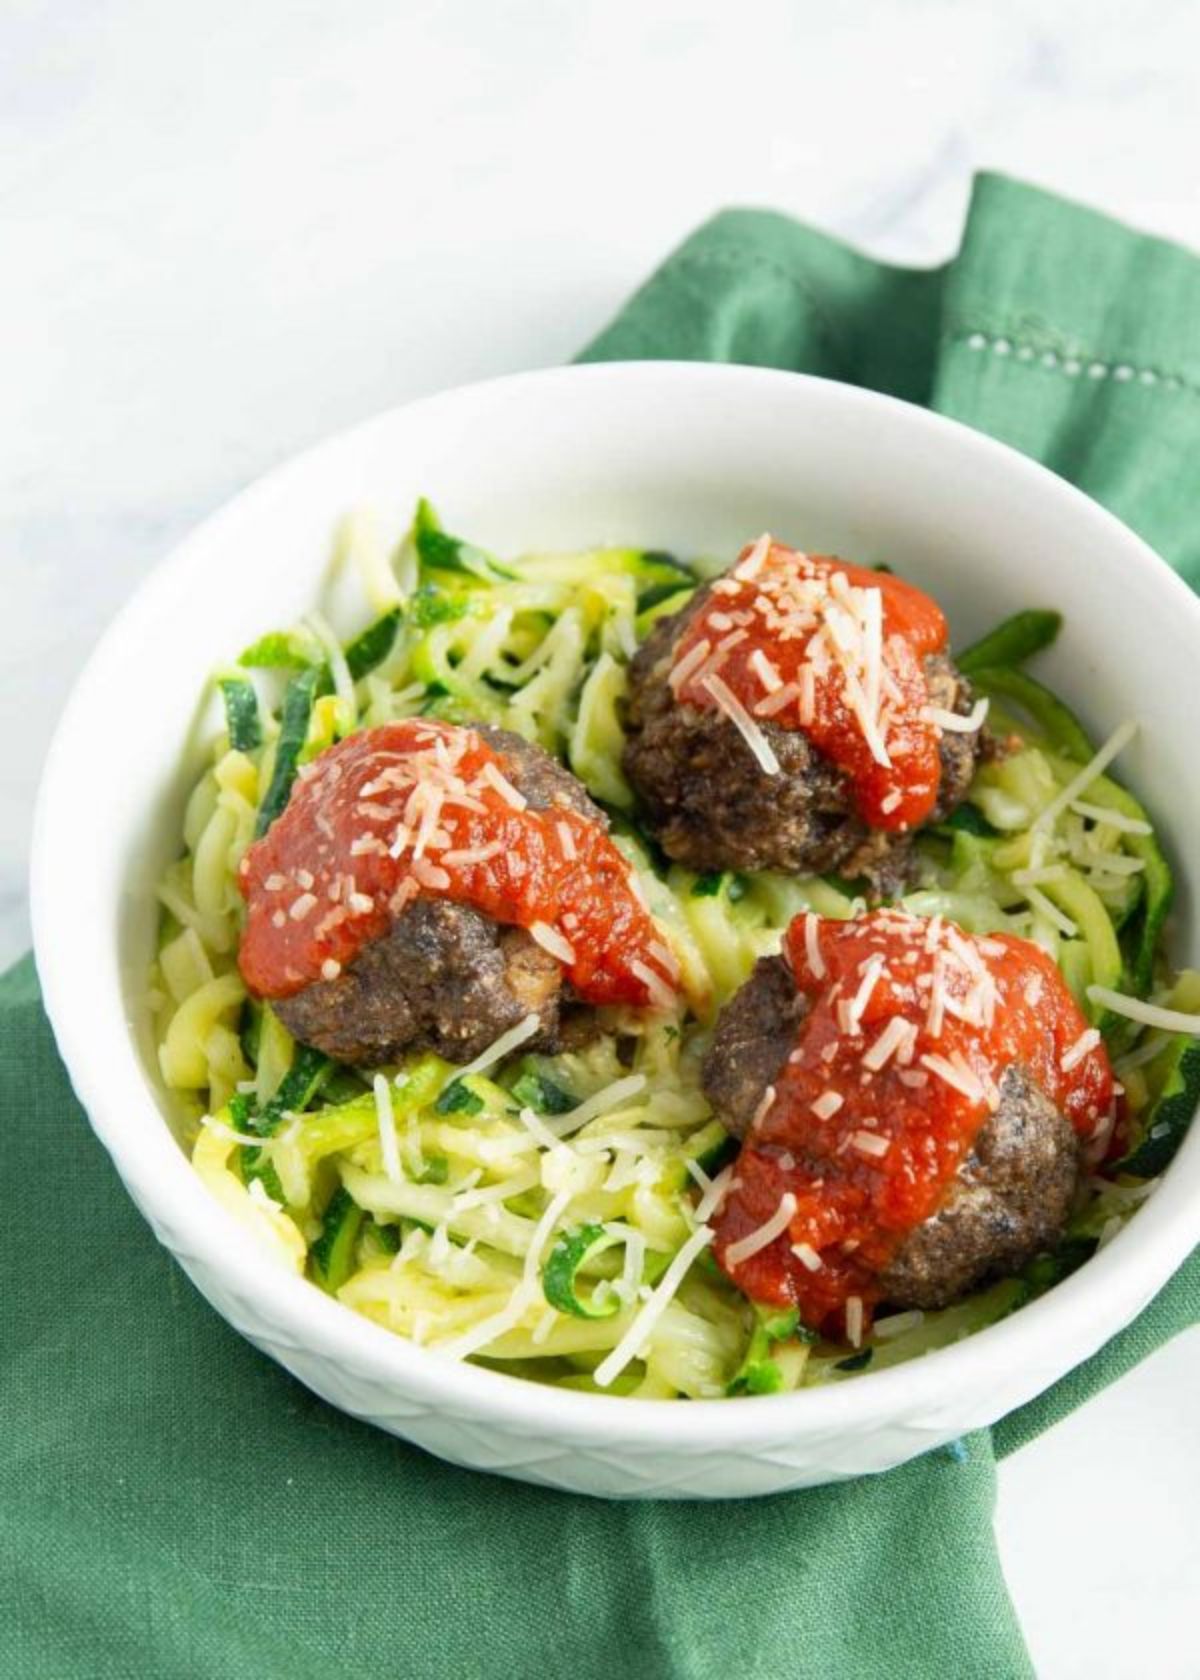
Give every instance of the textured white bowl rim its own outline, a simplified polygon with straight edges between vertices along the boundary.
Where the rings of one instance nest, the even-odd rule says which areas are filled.
[[[45,1004],[72,1081],[93,1126],[141,1207],[283,1336],[419,1401],[576,1445],[697,1450],[735,1448],[752,1455],[755,1442],[833,1433],[847,1437],[918,1410],[952,1411],[954,1392],[987,1390],[987,1376],[1025,1364],[1061,1376],[1129,1322],[1150,1293],[1163,1285],[1200,1239],[1200,1201],[1179,1173],[1170,1173],[1130,1227],[1048,1295],[951,1348],[849,1382],[785,1395],[676,1404],[563,1391],[438,1357],[362,1318],[298,1276],[265,1265],[253,1239],[212,1199],[169,1134],[127,1034],[124,1043],[99,1042],[91,1025],[96,975],[105,969],[101,935],[66,865],[78,866],[78,826],[70,821],[77,727],[90,708],[101,703],[109,673],[153,619],[159,598],[185,569],[198,576],[206,549],[229,519],[256,497],[271,495],[323,452],[390,423],[395,408],[324,441],[271,471],[198,526],[143,583],[104,635],[74,687],[46,761],[35,816],[31,896],[36,958]],[[929,447],[1004,454],[1012,481],[1071,500],[1082,537],[1090,528],[1122,542],[1143,589],[1166,595],[1200,641],[1200,602],[1140,539],[1096,503],[1024,456],[967,427],[878,393],[839,385],[840,401],[860,406],[863,418],[903,409],[907,425],[926,428]],[[452,390],[402,406],[433,417],[441,406],[528,386],[674,381],[701,399],[718,396],[730,381],[828,386],[831,382],[779,371],[714,364],[646,362],[585,365],[520,374]]]

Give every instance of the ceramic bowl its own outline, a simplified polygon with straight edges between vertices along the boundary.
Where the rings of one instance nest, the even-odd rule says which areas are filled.
[[[105,635],[76,686],[47,761],[37,814],[32,890],[37,960],[49,1012],[77,1093],[139,1208],[202,1293],[234,1327],[331,1403],[454,1462],[597,1496],[750,1496],[882,1470],[994,1420],[1052,1384],[1133,1319],[1200,1238],[1200,1128],[1188,1140],[1156,1193],[1111,1244],[1043,1299],[956,1346],[840,1385],[782,1396],[675,1404],[564,1392],[439,1358],[360,1318],[299,1277],[274,1269],[195,1177],[168,1124],[143,999],[155,924],[154,881],[176,850],[184,794],[199,760],[184,750],[213,663],[313,605],[339,516],[363,503],[376,507],[384,529],[401,530],[419,493],[430,496],[451,525],[501,552],[618,543],[727,557],[764,528],[806,548],[894,566],[943,602],[958,646],[1015,608],[1058,606],[1067,625],[1044,670],[1099,738],[1128,716],[1143,726],[1118,768],[1146,800],[1177,867],[1190,860],[1200,828],[1200,778],[1194,772],[1200,603],[1135,535],[1065,482],[990,439],[917,408],[837,383],[741,367],[649,363],[567,368],[475,385],[401,407],[320,445],[260,481],[197,529],[149,578]],[[1200,961],[1195,889],[1183,869],[1171,940],[1177,963]]]

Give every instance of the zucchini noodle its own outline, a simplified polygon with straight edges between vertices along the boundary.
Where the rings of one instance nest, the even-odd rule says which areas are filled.
[[[1172,879],[1146,811],[1109,773],[1133,729],[1123,726],[1097,753],[1068,709],[1019,667],[1058,631],[1055,614],[1022,613],[962,657],[1001,750],[981,765],[963,806],[917,841],[917,878],[902,903],[918,915],[950,917],[973,932],[1008,931],[1041,944],[1108,1043],[1125,1092],[1124,1156],[1088,1179],[1066,1237],[1054,1254],[940,1312],[892,1314],[851,1354],[748,1302],[716,1267],[703,1215],[717,1203],[734,1148],[701,1093],[700,1066],[718,1012],[801,910],[848,918],[864,908],[851,883],[765,873],[698,876],[667,861],[637,826],[621,760],[628,661],[656,619],[679,608],[712,566],[687,567],[664,553],[616,548],[499,560],[445,532],[423,502],[410,533],[390,554],[366,516],[346,520],[334,562],[357,570],[372,619],[344,644],[319,616],[265,637],[213,677],[225,724],[212,723],[207,765],[182,815],[181,854],[160,880],[161,933],[149,985],[161,1065],[197,1172],[219,1201],[261,1238],[262,1262],[299,1270],[350,1308],[425,1347],[560,1387],[661,1398],[763,1393],[833,1381],[942,1347],[1010,1312],[1069,1272],[1132,1217],[1180,1142],[1200,1093],[1200,1045],[1170,1026],[1200,1004],[1200,974],[1168,975],[1159,950]],[[270,1006],[248,998],[235,962],[244,911],[235,876],[243,852],[286,800],[294,770],[350,731],[416,715],[499,725],[538,743],[572,769],[600,804],[682,969],[682,996],[668,1014],[608,1008],[593,1044],[555,1055],[525,1054],[520,1027],[466,1070],[425,1053],[361,1073],[296,1047]],[[1151,1003],[1149,1012],[1108,1007],[1115,995]]]

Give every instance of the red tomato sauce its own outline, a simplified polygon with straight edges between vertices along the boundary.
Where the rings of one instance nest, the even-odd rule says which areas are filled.
[[[946,648],[947,622],[935,601],[904,580],[828,557],[804,555],[764,538],[744,551],[732,571],[712,585],[712,593],[678,642],[670,681],[678,698],[693,707],[727,709],[712,689],[723,684],[756,723],[769,722],[804,733],[816,749],[846,774],[859,816],[873,829],[902,830],[925,822],[935,805],[940,780],[939,727],[931,715],[923,659]]]
[[[936,1211],[981,1127],[996,1108],[1001,1077],[1012,1063],[1022,1066],[1085,1140],[1102,1137],[1111,1117],[1114,1078],[1098,1033],[1089,1028],[1053,961],[1035,945],[1009,935],[972,936],[949,924],[886,908],[849,923],[801,914],[785,935],[784,954],[810,1007],[798,1027],[796,1044],[735,1163],[733,1185],[717,1219],[716,1256],[737,1285],[754,1299],[798,1307],[806,1324],[838,1335],[856,1317],[865,1327],[881,1294],[877,1280],[909,1233]],[[786,1229],[745,1258],[729,1250],[778,1216],[788,1195],[795,1201]]]
[[[414,718],[351,735],[303,768],[284,813],[242,859],[238,881],[249,908],[238,963],[251,992],[269,998],[283,998],[320,979],[333,979],[418,896],[442,897],[476,908],[497,922],[532,929],[560,960],[577,994],[588,1003],[669,1003],[678,969],[639,896],[629,866],[597,822],[559,805],[535,811],[516,788],[517,771],[474,730]]]

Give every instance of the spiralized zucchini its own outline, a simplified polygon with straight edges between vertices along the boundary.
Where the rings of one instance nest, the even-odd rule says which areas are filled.
[[[791,1318],[759,1313],[717,1270],[702,1222],[731,1145],[700,1092],[699,1067],[717,1012],[801,909],[846,918],[862,907],[845,882],[768,874],[699,876],[667,863],[636,827],[620,761],[627,662],[655,619],[683,604],[703,573],[662,554],[621,548],[500,560],[444,532],[426,503],[392,557],[365,516],[346,522],[337,561],[358,567],[374,618],[343,648],[320,618],[266,636],[213,678],[225,715],[182,819],[182,854],[159,883],[163,925],[150,985],[163,1079],[176,1097],[196,1169],[221,1202],[263,1237],[263,1261],[301,1270],[348,1306],[414,1342],[558,1386],[661,1398],[760,1393],[837,1380],[945,1345],[1021,1305],[1113,1235],[1154,1185],[1128,1171],[1091,1179],[1059,1253],[941,1313],[892,1315],[856,1353],[808,1339]],[[418,714],[503,725],[557,754],[602,804],[682,967],[684,995],[673,1017],[606,1010],[603,1034],[586,1049],[550,1057],[512,1052],[467,1073],[427,1054],[363,1074],[298,1050],[271,1009],[248,1000],[235,963],[243,910],[235,879],[240,856],[287,797],[294,768],[352,730]],[[1009,930],[1043,945],[1111,1043],[1126,1090],[1131,1167],[1165,1166],[1186,1122],[1177,1102],[1171,1137],[1155,1132],[1155,1116],[1197,1080],[1191,1041],[1108,1014],[1088,1001],[1094,984],[1194,1008],[1200,976],[1168,981],[1158,953],[1171,876],[1139,803],[1106,774],[1082,774],[1092,748],[1072,714],[1018,667],[1058,629],[1053,614],[1023,614],[965,656],[1005,752],[982,766],[961,810],[919,841],[920,879],[903,902],[918,914],[949,916],[973,931]]]

